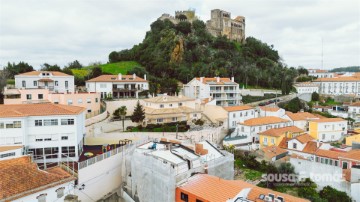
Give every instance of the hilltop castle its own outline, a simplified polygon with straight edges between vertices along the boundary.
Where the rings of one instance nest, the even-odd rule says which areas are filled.
[[[231,19],[231,13],[229,12],[218,9],[213,9],[215,10],[211,10],[211,19],[206,22],[206,26],[209,33],[216,37],[217,36],[222,36],[224,35],[231,40],[233,40],[244,43],[245,39],[245,17],[241,16],[237,16],[235,19]],[[191,23],[195,20],[199,19],[195,14],[195,10],[190,10],[186,11],[175,11],[175,17],[168,14],[164,14],[157,19],[162,20],[168,19],[175,24],[177,24],[182,21],[187,21]]]

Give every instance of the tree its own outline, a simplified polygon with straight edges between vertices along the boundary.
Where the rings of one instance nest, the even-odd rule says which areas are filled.
[[[119,56],[118,52],[114,51],[110,53],[109,56],[109,61],[110,63],[114,63],[119,61]]]
[[[90,73],[89,77],[90,77],[89,79],[97,77],[102,75],[103,74],[102,70],[100,66],[96,66],[94,67],[93,67]]]
[[[186,21],[182,21],[178,23],[176,27],[177,30],[185,35],[189,35],[187,34],[191,33],[191,23],[190,23]]]
[[[320,98],[318,93],[317,92],[313,92],[311,98],[312,101],[319,101]]]
[[[339,191],[329,186],[325,186],[319,193],[320,197],[327,200],[329,202],[340,202],[338,201],[345,202],[349,202],[353,201],[351,199],[345,192]]]
[[[34,71],[33,67],[27,63],[21,61],[17,64],[13,63],[8,63],[6,67],[3,68],[8,72],[6,73],[9,79],[13,79],[15,75],[27,72]]]
[[[70,69],[80,69],[84,66],[77,60],[74,61],[69,63],[66,67]]]
[[[308,73],[309,73],[307,69],[301,66],[299,66],[297,70],[299,75],[308,75]]]
[[[316,192],[317,185],[309,178],[304,179],[306,180],[301,181],[301,185],[302,183],[303,185],[298,187],[298,193],[299,197],[301,197],[309,199],[313,201],[318,201],[319,199],[319,195],[317,191]]]
[[[133,114],[131,117],[132,122],[134,122],[139,124],[141,122],[145,119],[145,112],[142,105],[141,106],[139,101],[138,101],[136,106],[135,107]]]
[[[113,117],[116,118],[120,118],[122,120],[123,130],[124,132],[124,123],[125,117],[127,113],[127,107],[125,106],[121,106],[120,108],[116,109],[113,113]]]
[[[7,85],[7,81],[10,77],[10,72],[6,69],[2,70],[0,70],[0,104],[3,104],[3,99],[4,97],[2,89]]]
[[[60,65],[59,67],[57,64],[53,65],[47,64],[49,63],[43,63],[45,64],[41,65],[41,70],[44,71],[61,71]]]

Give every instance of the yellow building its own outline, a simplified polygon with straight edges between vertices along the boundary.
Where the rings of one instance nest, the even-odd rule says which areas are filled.
[[[347,121],[341,118],[322,118],[324,119],[313,120],[309,121],[309,134],[315,139],[324,142],[331,142],[336,141],[342,138],[347,132]]]
[[[259,133],[260,144],[260,148],[262,148],[275,145],[276,146],[278,146],[283,139],[284,138],[292,138],[297,136],[300,135],[305,132],[305,131],[295,126],[290,126],[286,127],[280,128],[275,128],[267,130],[263,132]]]
[[[360,134],[356,134],[352,135],[348,137],[345,138],[346,142],[344,143],[348,146],[352,146],[353,143],[359,143],[360,145]]]

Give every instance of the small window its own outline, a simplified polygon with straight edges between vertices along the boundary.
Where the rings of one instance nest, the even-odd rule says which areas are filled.
[[[0,122],[0,129],[3,129],[4,127],[4,123],[2,122]]]
[[[177,117],[173,117],[172,120],[174,122],[178,121],[177,120]]]
[[[183,202],[188,202],[188,195],[181,192],[181,200],[185,201]]]
[[[57,198],[60,198],[64,196],[64,192],[65,188],[64,187],[60,187],[62,188],[58,188],[56,191],[57,195]]]
[[[70,98],[68,101],[68,105],[72,105],[73,103],[73,102]]]
[[[204,202],[202,200],[198,199],[196,199],[196,202]]]
[[[26,81],[22,81],[22,87],[24,87],[25,89],[26,85]]]
[[[296,149],[297,149],[297,143],[293,143],[293,148]]]
[[[37,81],[33,81],[33,85],[36,86],[38,85]]]
[[[74,119],[61,119],[61,125],[74,125]]]
[[[162,123],[163,121],[163,119],[161,118],[159,119],[157,119],[157,123]]]
[[[43,99],[43,94],[38,94],[38,99],[41,100]]]
[[[95,102],[98,103],[98,98],[95,98]]]
[[[172,104],[169,104],[169,107],[172,107]]]
[[[82,99],[78,99],[78,103],[81,104],[83,102]]]
[[[58,86],[58,81],[55,81],[55,86]]]
[[[68,136],[63,136],[62,135],[61,140],[68,140]]]
[[[87,112],[90,113],[93,111],[90,109],[88,109]]]
[[[38,202],[46,202],[46,198],[47,194],[41,194],[38,196],[37,197]]]
[[[178,103],[179,106],[182,106],[184,104],[182,103]]]
[[[162,104],[160,104],[160,108],[164,108],[164,105]]]
[[[65,88],[68,88],[68,81],[65,81]]]
[[[91,103],[91,98],[87,98],[87,103]]]
[[[44,120],[44,126],[53,126],[58,125],[58,120],[56,119],[46,119],[48,120]]]
[[[35,126],[42,126],[42,120],[35,120]]]
[[[31,94],[27,94],[26,96],[27,100],[31,100],[32,99],[32,95]]]
[[[13,122],[14,124],[14,128],[21,128],[21,121],[15,121]]]

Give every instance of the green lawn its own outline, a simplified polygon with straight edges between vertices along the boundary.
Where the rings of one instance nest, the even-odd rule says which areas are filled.
[[[73,69],[71,70],[74,76],[78,78],[84,78],[88,75],[90,71],[86,69]]]

